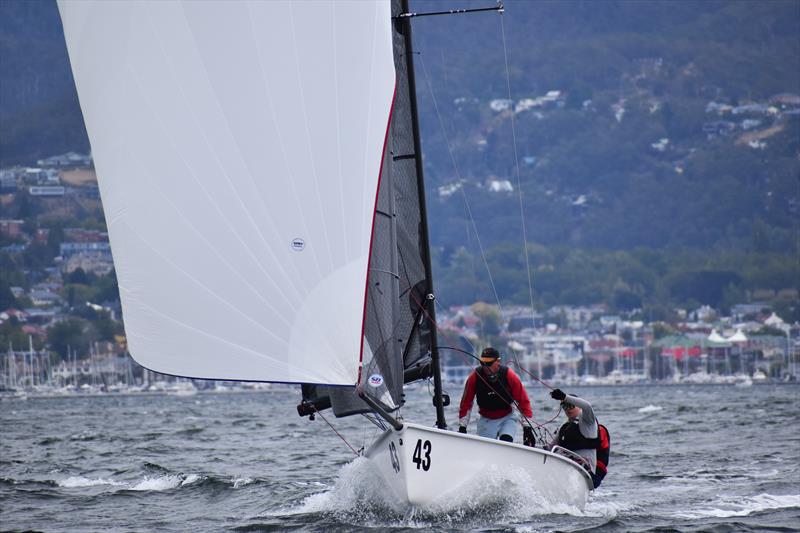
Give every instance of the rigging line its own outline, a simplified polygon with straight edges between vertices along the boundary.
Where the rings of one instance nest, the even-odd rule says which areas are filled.
[[[374,425],[378,427],[380,430],[385,431],[387,427],[381,418],[377,416],[373,413],[362,413],[362,416]],[[366,443],[366,436],[365,441]],[[365,431],[366,434],[366,428]]]
[[[331,429],[350,449],[356,456],[359,456],[359,453],[346,439],[324,416],[321,411],[314,408],[314,413],[319,415],[320,417]]]
[[[451,342],[453,340],[438,324],[435,320],[433,320],[423,307],[421,309],[431,323],[433,324],[437,331],[441,333],[442,337]],[[515,358],[514,364],[521,370],[545,386],[553,390],[554,388],[544,381],[537,378],[530,372],[523,368]],[[530,425],[531,421],[538,427],[542,427],[546,424],[548,424],[555,420],[560,412],[560,406],[559,410],[554,417],[540,425],[532,416],[530,420],[520,413]],[[480,359],[472,353],[457,348],[444,346],[440,348],[457,351],[467,355],[477,360]],[[495,392],[498,392],[489,383],[485,383]],[[418,305],[421,305],[413,294],[412,295]],[[467,338],[467,342],[474,348],[474,346]],[[519,412],[519,407],[517,404],[517,408]],[[433,302],[436,306],[436,301]]]
[[[512,108],[510,124],[511,128],[513,149],[515,161],[515,169],[519,202],[523,242],[523,253],[525,258],[525,262],[528,281],[530,304],[532,320],[535,321],[534,312],[533,283],[528,250],[526,224],[523,201],[523,192],[522,192],[517,140],[515,122],[516,124],[514,108]],[[511,101],[511,86],[506,34],[503,13],[500,13],[500,20],[506,76],[506,80],[508,100]]]
[[[430,77],[425,66],[424,55],[420,53],[419,55],[421,64],[431,96],[438,122],[445,138],[447,148],[459,184],[461,184],[462,180],[454,154],[450,140],[441,115],[436,97],[432,87]],[[486,270],[493,293],[499,305],[499,298],[480,237],[463,185],[459,187],[467,210],[469,218],[476,236],[477,241]]]
[[[466,8],[454,9],[441,11],[417,13],[418,12],[409,12],[401,13],[394,18],[408,18],[443,15],[450,15],[481,12],[492,11],[496,11],[500,13],[504,13],[504,7],[502,1],[497,1],[498,5],[493,7],[475,8],[470,9]]]
[[[485,252],[471,208],[463,186],[463,182],[453,151],[451,142],[446,130],[433,87],[424,60],[424,54],[419,53],[420,61],[422,68],[431,97],[439,124],[442,131],[451,161],[456,175],[457,181],[461,186],[459,188],[467,213],[470,222],[476,237],[476,239],[487,274],[492,291],[500,311],[502,314],[502,307]],[[516,352],[510,347],[515,364],[521,368]],[[525,253],[527,260],[527,249]]]
[[[515,363],[520,370],[533,379],[546,387],[552,390],[556,389],[555,388],[543,380],[539,378],[531,372],[520,365],[518,361],[515,360]]]
[[[556,388],[554,387],[525,368],[519,362],[513,349],[509,347],[514,355],[514,362],[517,368],[521,371],[526,375],[548,388],[552,390]],[[442,334],[445,338],[449,338],[445,331],[439,328],[438,324],[435,324],[438,330],[442,332]],[[469,339],[465,338],[464,339],[474,350],[475,346]],[[463,352],[472,357],[475,355],[467,352]],[[436,301],[436,305],[440,305],[438,299]],[[452,348],[448,348],[451,349],[456,350],[458,349]],[[463,351],[462,349],[457,351]]]
[[[425,64],[424,55],[419,53],[420,61],[426,80],[440,127],[444,135],[449,155],[455,171],[458,182],[461,186],[459,187],[469,219],[475,233],[476,239],[495,299],[502,314],[502,306],[491,272],[483,245],[462,183],[462,179],[454,156],[451,143],[446,130]],[[513,108],[511,122],[517,182],[517,187],[519,194],[523,234],[523,253],[525,257],[528,280],[531,310],[532,316],[534,311],[531,273],[527,249],[527,240],[520,182],[520,174]],[[508,62],[502,4],[499,10],[501,17],[502,38],[506,71],[508,97],[510,101],[510,78]],[[517,354],[513,347],[509,347],[517,367],[521,368]]]
[[[510,392],[503,384],[498,382],[498,384],[502,389],[505,392],[513,398],[511,402],[505,402],[511,407],[516,407],[519,414],[529,425],[534,425],[537,427],[542,427],[551,422],[556,418],[554,418],[540,425],[533,417],[528,418],[522,413],[518,402],[513,397]],[[444,346],[439,346],[440,349],[448,349],[466,354],[479,361],[480,359],[472,353],[457,348]],[[486,378],[482,373],[476,371],[476,376],[480,378],[493,392],[498,393],[498,391]],[[504,398],[498,394],[498,395],[502,400]],[[557,412],[556,417],[559,416]]]
[[[438,332],[440,332],[443,337],[449,341],[452,341],[449,336],[430,315],[412,292],[411,296],[415,301],[427,318],[434,326]],[[517,401],[512,397],[513,406],[516,406],[519,413],[526,422],[530,425],[535,425],[542,428],[543,424],[536,423],[535,419],[526,417],[522,412]],[[498,392],[481,374],[476,372],[476,373],[492,391],[496,393]],[[477,360],[479,360],[479,358],[473,354],[459,349],[449,348],[464,353]],[[515,361],[518,366],[520,364]],[[508,406],[512,406],[510,402]],[[435,298],[434,300],[434,306],[435,304]],[[551,422],[549,421],[545,423]]]

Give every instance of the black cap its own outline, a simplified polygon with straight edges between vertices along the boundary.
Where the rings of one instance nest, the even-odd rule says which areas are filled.
[[[499,352],[495,349],[491,347],[486,347],[482,352],[480,358],[481,362],[491,362],[499,358],[500,356]]]

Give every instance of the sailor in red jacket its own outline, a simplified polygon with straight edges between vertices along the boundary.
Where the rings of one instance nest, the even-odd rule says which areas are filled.
[[[509,368],[500,364],[500,355],[496,349],[490,347],[483,350],[480,359],[482,365],[474,370],[467,379],[459,408],[459,432],[465,433],[470,417],[473,401],[477,397],[480,417],[478,421],[478,435],[513,442],[516,431],[517,421],[512,409],[515,404],[525,418],[532,419],[532,411],[530,401],[519,377]],[[533,445],[533,432],[528,424],[523,426],[524,444]]]

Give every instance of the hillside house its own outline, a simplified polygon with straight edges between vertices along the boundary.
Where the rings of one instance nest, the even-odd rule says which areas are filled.
[[[5,219],[0,221],[0,234],[8,237],[15,238],[19,237],[23,235],[23,229],[24,221],[17,219]]]
[[[730,135],[736,128],[736,123],[729,121],[712,121],[703,123],[701,130],[709,136],[720,135]]]
[[[488,190],[493,193],[504,192],[513,192],[513,186],[509,180],[489,180],[487,185]]]
[[[28,191],[31,196],[46,197],[63,197],[65,193],[65,187],[61,186],[31,186]]]
[[[50,307],[60,302],[60,296],[53,292],[46,290],[30,290],[29,296],[32,302],[35,306]]]
[[[5,191],[11,191],[16,189],[17,185],[17,178],[16,173],[12,170],[2,170],[0,173],[0,190]]]
[[[770,98],[770,103],[779,106],[783,109],[790,108],[800,108],[800,95],[795,94],[791,93],[780,93]]]
[[[37,161],[37,165],[44,167],[73,167],[88,167],[92,165],[92,159],[91,155],[85,155],[74,152],[66,152],[68,153],[53,156],[48,158]]]

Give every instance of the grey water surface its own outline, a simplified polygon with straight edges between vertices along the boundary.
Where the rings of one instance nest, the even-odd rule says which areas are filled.
[[[0,531],[11,531],[341,531],[798,531],[800,524],[800,389],[797,385],[715,386],[676,386],[571,387],[566,389],[590,400],[613,436],[610,473],[583,511],[546,503],[532,488],[495,472],[456,500],[421,509],[399,508],[385,501],[364,460],[357,457],[320,417],[311,422],[296,415],[299,392],[288,388],[246,393],[202,393],[192,396],[146,395],[5,399],[0,406]],[[378,430],[362,417],[336,419],[326,417],[355,449],[370,444]],[[403,415],[411,421],[433,424],[433,414],[427,387],[409,390]],[[557,414],[556,404],[542,387],[529,386],[536,421],[543,422]],[[452,387],[453,404],[446,411],[452,425],[460,388]],[[548,427],[557,428],[563,416]]]

